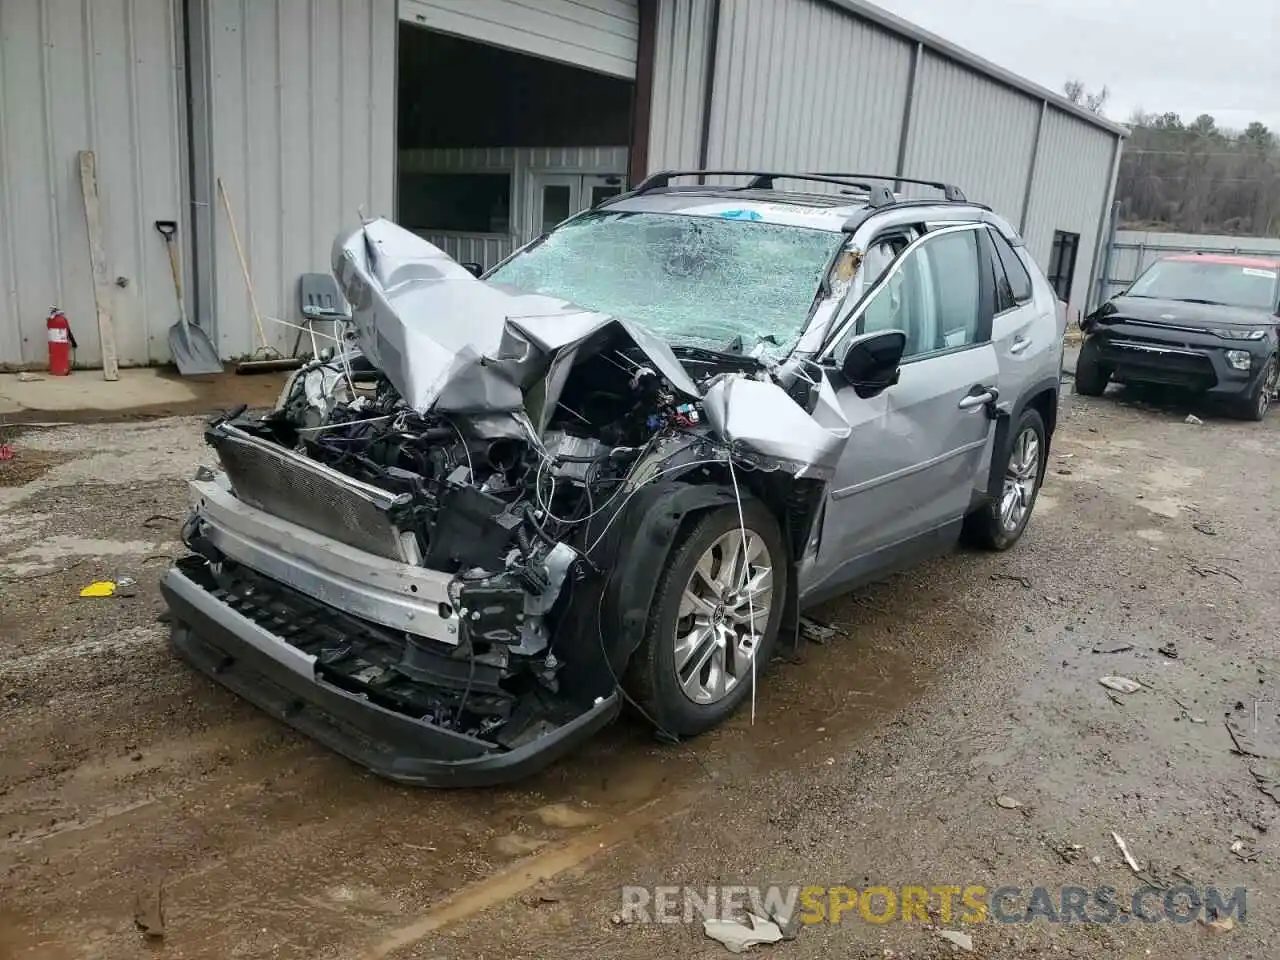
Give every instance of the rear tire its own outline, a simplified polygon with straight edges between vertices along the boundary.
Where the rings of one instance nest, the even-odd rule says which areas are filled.
[[[1263,421],[1268,411],[1276,388],[1277,372],[1277,359],[1274,355],[1268,359],[1263,373],[1253,391],[1246,397],[1240,400],[1233,411],[1237,418],[1250,421]]]
[[[972,546],[995,551],[1008,550],[1019,540],[1032,514],[1044,474],[1048,444],[1047,432],[1042,418],[1035,408],[1027,408],[1011,431],[1011,442],[1005,456],[1002,491],[998,499],[967,516],[962,530],[962,540]]]
[[[1086,340],[1082,346],[1076,365],[1075,378],[1075,392],[1080,395],[1093,397],[1100,396],[1104,393],[1109,382],[1112,371],[1101,363],[1098,347],[1093,340]]]
[[[645,637],[629,664],[625,683],[633,699],[660,731],[680,736],[696,735],[722,723],[749,697],[753,684],[768,663],[777,639],[786,598],[788,567],[784,541],[776,519],[760,501],[743,500],[742,515],[748,541],[749,577],[757,586],[748,605],[738,577],[729,576],[730,567],[740,571],[742,529],[736,504],[706,512],[684,539],[675,546],[657,583]],[[758,634],[751,655],[741,652],[753,611]],[[722,581],[726,590],[718,591],[710,581]]]

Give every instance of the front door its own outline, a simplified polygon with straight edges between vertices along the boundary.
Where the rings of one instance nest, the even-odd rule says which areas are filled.
[[[533,177],[534,191],[532,217],[533,237],[549,231],[565,219],[622,192],[624,179],[621,175],[592,175],[540,173]]]
[[[908,559],[934,535],[942,536],[968,511],[975,495],[986,487],[995,428],[989,410],[1000,370],[991,340],[992,294],[989,265],[979,239],[980,224],[938,229],[913,242],[881,276],[835,337],[828,356],[841,357],[845,343],[859,334],[898,329],[908,337],[898,383],[872,398],[860,398],[852,387],[837,381],[838,397],[852,430],[828,493],[819,546],[805,593],[820,593],[847,581],[860,580]]]

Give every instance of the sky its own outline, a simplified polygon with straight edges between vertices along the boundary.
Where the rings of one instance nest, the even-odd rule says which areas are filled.
[[[1068,79],[1080,79],[1091,92],[1106,84],[1112,95],[1104,114],[1124,124],[1136,108],[1155,113],[1176,112],[1186,122],[1205,112],[1215,117],[1219,127],[1241,129],[1258,119],[1280,134],[1280,0],[1221,0],[1207,5],[1200,0],[873,0],[877,5],[1000,66],[1057,92]]]

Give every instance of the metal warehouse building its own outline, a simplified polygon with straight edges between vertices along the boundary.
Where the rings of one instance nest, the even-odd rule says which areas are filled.
[[[209,330],[226,359],[250,353],[256,345],[251,309],[218,184],[224,186],[263,314],[297,322],[299,276],[328,270],[332,240],[364,214],[390,216],[463,259],[490,264],[544,228],[658,169],[700,167],[880,173],[953,182],[1021,227],[1030,249],[1075,311],[1089,298],[1104,213],[1109,208],[1124,129],[859,0],[0,0],[0,368],[45,363],[45,318],[52,303],[65,309],[78,340],[77,364],[101,364],[96,309],[111,315],[120,364],[164,363],[177,304],[157,220],[178,220],[190,315]],[[91,258],[80,152],[95,153],[100,243]],[[272,345],[288,350],[295,332],[268,323]]]

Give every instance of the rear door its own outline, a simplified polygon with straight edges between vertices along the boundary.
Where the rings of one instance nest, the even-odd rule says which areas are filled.
[[[996,228],[988,225],[981,237],[987,246],[995,287],[995,299],[992,338],[1000,368],[1000,391],[1007,398],[1021,396],[1037,380],[1043,377],[1046,352],[1056,349],[1055,338],[1060,338],[1056,322],[1036,322],[1043,319],[1043,304],[1037,304],[1031,275],[1012,245]]]
[[[817,591],[892,565],[912,554],[919,540],[944,531],[968,511],[975,492],[986,489],[993,431],[988,400],[993,401],[999,368],[991,336],[994,296],[993,273],[983,243],[983,224],[964,224],[936,229],[910,244],[882,275],[833,338],[824,356],[834,364],[849,340],[860,334],[899,328],[908,336],[899,382],[875,397],[863,399],[834,373],[839,400],[853,429],[828,495],[818,554],[810,582]]]

